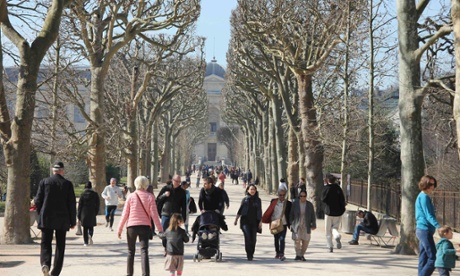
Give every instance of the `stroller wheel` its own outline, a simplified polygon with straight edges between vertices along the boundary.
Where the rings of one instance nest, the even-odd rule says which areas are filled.
[[[217,254],[214,256],[215,262],[217,262],[219,261],[219,254]]]
[[[198,257],[196,253],[193,257],[193,261],[196,262]]]
[[[218,255],[219,255],[219,258],[218,258],[221,263],[222,259],[222,254],[220,251]]]

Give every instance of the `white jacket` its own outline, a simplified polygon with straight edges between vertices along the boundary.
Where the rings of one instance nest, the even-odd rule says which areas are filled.
[[[103,192],[101,194],[102,198],[106,199],[105,200],[105,205],[108,206],[113,206],[118,204],[118,198],[121,197],[122,197],[122,193],[121,189],[117,186],[111,187],[113,186],[109,185],[105,187]]]

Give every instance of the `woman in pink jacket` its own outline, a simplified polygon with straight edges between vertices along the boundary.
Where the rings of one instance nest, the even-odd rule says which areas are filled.
[[[141,257],[142,275],[146,276],[150,275],[148,251],[150,232],[151,234],[151,218],[155,224],[156,228],[161,233],[163,229],[159,218],[154,195],[146,191],[150,181],[144,176],[139,176],[135,179],[134,183],[136,190],[135,192],[130,194],[126,200],[120,222],[118,228],[118,238],[121,239],[121,234],[126,223],[127,230],[128,256],[127,263],[127,275],[132,276],[134,271],[134,261],[136,241],[138,236],[141,244]]]

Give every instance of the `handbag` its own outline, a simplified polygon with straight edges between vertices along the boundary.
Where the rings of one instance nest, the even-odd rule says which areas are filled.
[[[282,218],[285,212],[286,204],[286,200],[283,205],[282,213],[281,214],[280,218],[274,220],[270,222],[270,233],[274,235],[275,235],[283,231],[284,230],[284,226],[282,220]]]
[[[82,230],[81,221],[78,221],[77,224],[77,228],[76,235],[82,235]]]
[[[141,204],[141,205],[146,213],[150,220],[150,226],[149,239],[152,240],[154,235],[154,226],[153,228],[154,223],[151,217],[150,216],[150,215],[145,208],[143,203],[138,194],[136,192],[136,195],[138,198]]]

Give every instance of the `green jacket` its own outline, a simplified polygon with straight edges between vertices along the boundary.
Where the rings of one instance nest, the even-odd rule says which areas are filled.
[[[457,258],[456,254],[456,250],[453,245],[448,239],[444,238],[442,238],[436,245],[437,252],[436,255],[435,267],[438,268],[454,268],[455,266],[455,262]]]

